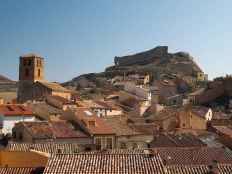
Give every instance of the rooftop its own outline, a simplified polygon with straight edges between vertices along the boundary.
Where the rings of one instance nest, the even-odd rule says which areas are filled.
[[[43,57],[36,53],[29,53],[25,54],[19,57],[24,58],[32,58],[36,57],[39,58],[43,58]]]
[[[41,84],[46,87],[54,91],[59,92],[71,92],[71,91],[63,87],[59,84],[54,82],[39,81],[37,83]]]
[[[95,113],[91,111],[87,108],[82,107],[78,107],[76,110],[75,115],[76,121],[80,124],[81,122],[85,124],[84,125],[89,134],[114,134],[114,133],[111,127],[101,118],[97,117]],[[89,122],[94,122],[94,125],[90,125]]]
[[[29,107],[22,105],[10,104],[8,105],[0,105],[0,114],[1,114],[5,116],[32,116],[33,114],[33,113],[30,107]]]
[[[59,152],[60,153],[77,153],[79,150],[79,144],[75,143],[57,143],[53,142],[39,143],[33,144],[35,143],[20,143],[10,142],[7,147],[8,150],[13,151],[29,151],[32,149],[37,151],[46,152],[44,153],[54,154]]]
[[[201,147],[206,146],[203,142],[198,139],[197,137],[190,134],[182,134],[178,135],[170,134],[160,134],[156,135],[152,143],[151,142],[151,146],[152,148],[165,147]]]

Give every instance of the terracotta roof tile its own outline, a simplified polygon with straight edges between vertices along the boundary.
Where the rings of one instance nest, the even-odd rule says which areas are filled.
[[[31,174],[35,172],[36,170],[36,168],[29,168],[13,167],[0,167],[0,174]],[[42,170],[43,172],[43,169]]]
[[[43,174],[61,173],[90,174],[116,174],[120,173],[125,174],[123,173],[132,174],[139,173],[143,174],[148,173],[153,173],[164,174],[162,162],[158,154],[151,157],[145,154],[65,154],[63,155],[57,154],[52,156],[49,160],[48,164]]]
[[[61,86],[60,84],[52,82],[40,81],[36,82],[54,91],[61,92],[71,92],[71,91]]]
[[[53,142],[39,143],[33,144],[35,143],[20,143],[10,142],[7,147],[8,150],[13,151],[29,151],[32,149],[34,150],[43,152],[52,154],[54,153],[58,153],[59,150],[59,153],[76,153],[80,151],[80,147],[79,144],[75,143],[57,143]]]
[[[159,147],[202,147],[207,145],[202,142],[196,137],[190,134],[172,135],[174,134],[157,134],[159,135],[155,135],[155,137],[152,143],[151,142],[151,146],[152,148]]]
[[[213,160],[218,160],[216,161],[220,164],[232,164],[232,154],[228,152],[221,148],[217,148],[199,147],[194,147],[190,148],[161,148],[157,149],[157,151],[160,155],[163,161],[164,160],[167,166],[168,165],[209,165],[211,164]]]
[[[10,105],[0,105],[0,114],[3,114],[5,116],[32,116],[33,114],[33,113],[30,107],[29,107],[22,105],[12,105],[8,104]]]

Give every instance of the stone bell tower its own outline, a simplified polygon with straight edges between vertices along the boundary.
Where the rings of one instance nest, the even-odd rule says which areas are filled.
[[[32,85],[37,81],[43,81],[44,79],[44,58],[36,54],[32,53],[30,53],[19,57],[19,75],[18,92],[17,101],[21,103],[31,99],[32,93]]]

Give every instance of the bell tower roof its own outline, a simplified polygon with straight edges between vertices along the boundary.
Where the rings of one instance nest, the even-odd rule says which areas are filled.
[[[19,57],[24,58],[43,58],[43,57],[36,53],[29,53],[25,54]]]

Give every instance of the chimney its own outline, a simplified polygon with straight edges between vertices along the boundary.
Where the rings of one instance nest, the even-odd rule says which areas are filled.
[[[144,154],[151,158],[154,157],[154,153],[152,149],[146,149],[145,151],[144,149]]]

